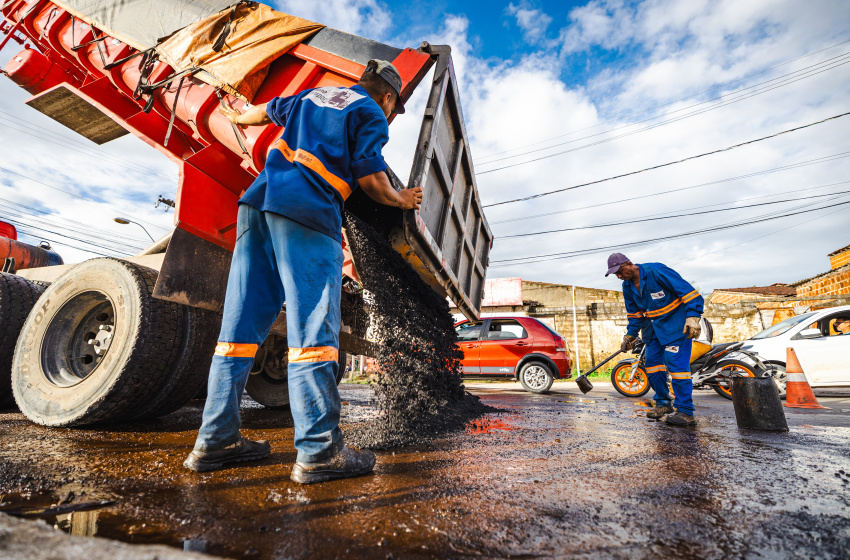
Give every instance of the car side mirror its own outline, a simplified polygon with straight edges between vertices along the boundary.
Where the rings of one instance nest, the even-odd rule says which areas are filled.
[[[822,337],[823,333],[817,328],[808,328],[800,331],[799,336],[801,338],[806,339]]]

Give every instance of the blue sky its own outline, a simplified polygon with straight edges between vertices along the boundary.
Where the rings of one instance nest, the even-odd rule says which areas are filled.
[[[396,46],[417,46],[421,40],[452,46],[479,190],[485,204],[591,181],[720,148],[849,111],[850,71],[850,42],[850,3],[845,0],[698,0],[492,1],[276,0],[272,4],[283,11]],[[826,208],[827,204],[849,201],[850,157],[821,158],[850,151],[849,117],[722,154],[527,202],[487,208],[487,217],[496,236],[488,275],[617,289],[618,282],[602,277],[607,252],[514,265],[510,258],[616,245],[739,221],[746,223],[769,211],[780,214],[807,208],[816,200],[777,202],[815,194],[827,194],[822,210],[703,235],[663,241],[623,251],[637,262],[661,261],[674,267],[703,290],[797,281],[828,269],[827,253],[850,243],[847,206]],[[131,135],[97,148],[23,104],[28,94],[0,77],[0,167],[0,209],[0,217],[17,203],[45,210],[38,221],[100,231],[133,253],[147,238],[136,225],[118,226],[111,218],[124,214],[137,218],[157,237],[171,227],[172,216],[152,207],[159,194],[174,198],[178,179],[175,165]],[[408,175],[428,87],[426,81],[413,95],[406,115],[394,121],[384,156],[401,178]],[[729,212],[520,238],[507,236],[549,229],[592,226],[616,221],[720,207]],[[51,239],[69,263],[96,255],[32,229],[28,242]],[[56,189],[86,194],[96,202],[80,200]],[[2,65],[17,52],[12,44],[0,56]],[[735,208],[761,202],[777,203],[765,208]],[[815,161],[805,165],[763,173],[786,165]],[[505,162],[523,164],[497,171]]]

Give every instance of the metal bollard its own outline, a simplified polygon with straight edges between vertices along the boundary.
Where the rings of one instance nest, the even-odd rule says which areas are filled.
[[[751,377],[732,377],[731,382],[732,397],[738,428],[743,429],[749,429],[771,431],[788,431],[788,427],[778,390],[772,378],[768,377],[759,378]]]

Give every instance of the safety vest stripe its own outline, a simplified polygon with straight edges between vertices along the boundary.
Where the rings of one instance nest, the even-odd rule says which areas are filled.
[[[659,366],[655,366],[644,369],[646,373],[653,373],[659,371],[663,371],[667,370],[665,365],[657,365]]]
[[[669,372],[671,377],[674,379],[687,379],[691,378],[691,373],[689,372]]]
[[[321,362],[332,361],[334,362],[338,360],[338,349],[331,346],[323,346],[325,347],[289,348],[288,358],[290,363],[298,363]]]
[[[344,201],[352,194],[352,189],[348,182],[336,175],[330,172],[320,160],[314,155],[302,149],[292,150],[285,141],[281,138],[274,143],[272,148],[280,151],[287,160],[293,163],[299,163],[310,169],[321,177],[341,194]]]
[[[224,342],[217,342],[214,355],[226,357],[254,358],[259,346],[255,344]]]
[[[635,313],[627,313],[627,317],[630,318],[639,318],[644,316],[645,314],[642,312],[639,312]]]
[[[683,303],[687,303],[691,301],[697,297],[699,297],[699,293],[695,290],[693,290],[693,291],[687,294],[681,298],[681,299]]]
[[[682,299],[678,298],[666,306],[657,310],[647,311],[646,314],[647,317],[658,317],[667,313],[675,309],[682,303]]]

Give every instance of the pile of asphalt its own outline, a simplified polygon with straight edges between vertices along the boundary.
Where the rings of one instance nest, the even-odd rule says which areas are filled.
[[[346,431],[346,443],[353,447],[384,449],[427,442],[442,435],[463,429],[468,421],[494,409],[481,403],[478,398],[466,392],[461,379],[461,360],[464,356],[457,345],[457,338],[447,301],[426,284],[393,247],[370,226],[349,213],[345,213],[344,218],[347,235],[363,286],[372,296],[366,299],[371,319],[370,331],[381,345],[377,357],[379,372],[378,379],[374,386],[378,415],[373,420],[353,426]]]

